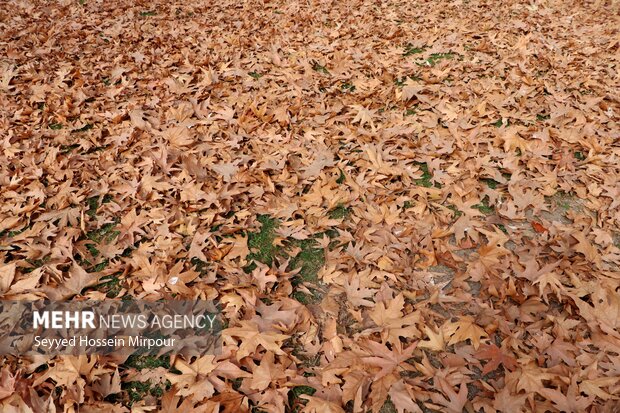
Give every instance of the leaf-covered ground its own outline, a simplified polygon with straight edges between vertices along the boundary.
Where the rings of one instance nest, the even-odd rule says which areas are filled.
[[[620,92],[618,1],[504,0],[412,1],[249,1],[9,0],[0,5],[0,289],[2,299],[144,298],[180,297],[218,300],[226,325],[222,354],[197,359],[132,357],[1,358],[0,400],[2,412],[174,412],[617,412],[620,405]]]

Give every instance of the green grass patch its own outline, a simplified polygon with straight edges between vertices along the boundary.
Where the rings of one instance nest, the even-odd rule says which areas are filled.
[[[329,212],[329,217],[332,219],[344,219],[348,217],[350,213],[350,209],[342,205],[340,205],[335,208]]]
[[[59,123],[53,123],[49,125],[49,128],[53,130],[59,130],[63,128],[63,125]]]
[[[85,235],[88,239],[96,243],[100,243],[104,241],[108,243],[110,242],[120,234],[120,231],[114,229],[118,223],[116,222],[104,224],[101,228],[94,230],[90,231]]]
[[[93,125],[91,124],[86,124],[86,125],[80,128],[72,130],[71,133],[76,133],[85,132],[93,128]]]
[[[379,411],[379,413],[398,413],[398,411],[395,406],[393,402],[391,400],[389,396]]]
[[[121,293],[122,287],[120,283],[120,279],[116,276],[107,276],[101,279],[102,282],[98,284],[95,288],[99,291],[105,293],[107,298],[115,298]]]
[[[416,76],[410,75],[408,76],[404,76],[400,78],[395,78],[394,82],[397,87],[403,87],[408,79],[410,79],[414,81],[418,81],[422,79]]]
[[[312,62],[311,60],[312,68],[314,71],[328,75],[330,74],[330,73],[326,67],[321,65],[320,63],[314,60]]]
[[[325,257],[324,252],[321,248],[317,248],[317,242],[313,239],[305,239],[307,240],[293,241],[292,244],[301,248],[301,251],[289,262],[289,270],[299,269],[299,271],[295,278],[293,284],[298,285],[303,282],[310,282],[314,283],[318,282],[317,275],[322,266],[325,264]]]
[[[446,52],[448,53],[434,53],[430,55],[430,57],[425,60],[424,60],[423,64],[427,65],[428,66],[435,66],[439,61],[444,60],[450,60],[454,58],[455,57],[455,53],[451,52]]]
[[[586,157],[581,151],[575,151],[574,153],[574,157],[578,160],[583,161],[587,158]]]
[[[336,179],[336,183],[340,185],[344,183],[346,179],[346,177],[343,171],[341,170],[340,169],[340,174],[338,178]]]
[[[137,370],[149,369],[153,369],[157,368],[162,367],[166,369],[170,369],[170,357],[166,355],[159,357],[149,355],[141,354],[141,352],[145,350],[139,349],[137,352],[129,356],[123,365],[123,367],[128,368],[133,368]]]
[[[405,46],[405,51],[404,49],[403,56],[405,57],[417,54],[424,52],[425,48],[421,48],[412,46],[412,45],[409,44]]]
[[[537,114],[536,117],[537,121],[544,121],[550,119],[550,115],[544,114]]]
[[[22,268],[22,272],[25,273],[29,273],[33,271],[38,268],[42,267],[44,265],[50,260],[50,256],[46,256],[40,259],[28,259],[24,260],[32,267],[28,268]]]
[[[9,238],[13,237],[22,233],[32,226],[30,226],[27,225],[22,228],[18,230],[0,231],[0,237],[5,236]]]
[[[86,202],[88,206],[87,215],[93,219],[96,217],[97,211],[100,206],[104,204],[108,203],[112,201],[112,196],[108,194],[105,194],[101,200],[100,196],[91,197],[86,199]]]
[[[493,126],[497,128],[499,128],[503,126],[509,126],[509,121],[506,121],[506,123],[504,123],[503,119],[500,119],[493,123],[492,124]]]
[[[143,17],[155,16],[157,11],[149,10],[147,11],[140,12],[140,16]]]
[[[355,91],[356,89],[356,88],[353,84],[346,82],[345,82],[341,84],[341,90],[344,92],[349,92],[351,93]]]
[[[62,154],[66,154],[80,147],[80,145],[78,144],[73,144],[71,145],[61,145],[60,148],[60,153]]]
[[[131,381],[120,384],[122,389],[126,395],[126,404],[129,408],[135,403],[140,401],[149,395],[159,399],[161,398],[166,390],[171,387],[169,382],[165,385],[157,385],[153,384],[149,381],[142,382],[140,381]]]
[[[427,163],[421,163],[415,162],[419,166],[423,173],[422,177],[418,179],[415,181],[416,185],[426,187],[428,188],[433,186],[431,181],[432,177],[432,175],[429,171],[429,169]]]
[[[463,212],[458,209],[455,205],[448,205],[447,208],[453,211],[453,218],[457,218],[464,214],[463,213]]]
[[[308,395],[312,396],[317,390],[313,388],[308,386],[297,386],[288,391],[288,400],[291,413],[298,413],[302,411],[307,401],[299,396],[304,395]]]
[[[275,246],[274,242],[276,238],[276,230],[279,225],[278,220],[266,215],[261,215],[256,218],[261,224],[261,229],[257,232],[252,232],[248,234],[248,246],[251,252],[247,257],[247,259],[250,263],[245,269],[246,272],[250,272],[257,266],[253,261],[258,261],[271,267],[280,247]]]
[[[483,179],[483,180],[490,189],[496,189],[497,187],[500,183],[497,181],[496,181],[493,179],[487,178],[489,179]]]
[[[486,215],[491,215],[494,211],[494,207],[489,205],[489,200],[488,196],[485,196],[483,200],[478,204],[473,206],[473,208],[477,209],[481,212]]]
[[[248,73],[249,75],[250,76],[256,80],[260,79],[260,78],[264,75],[257,72],[253,71]]]

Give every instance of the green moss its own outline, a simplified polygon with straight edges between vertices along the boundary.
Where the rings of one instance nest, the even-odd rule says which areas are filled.
[[[579,160],[582,161],[583,161],[587,158],[586,157],[582,152],[578,151],[574,152],[574,157]]]
[[[251,77],[257,80],[261,78],[263,75],[257,72],[253,71],[248,73]]]
[[[142,17],[155,16],[156,14],[156,12],[151,10],[147,11],[140,12],[140,16]]]
[[[550,119],[550,115],[542,114],[537,114],[536,117],[537,121],[544,121]]]
[[[53,130],[58,130],[62,129],[63,125],[59,123],[53,123],[49,125],[49,128]]]

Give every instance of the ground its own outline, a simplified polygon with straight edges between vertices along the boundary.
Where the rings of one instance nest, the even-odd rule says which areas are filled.
[[[0,10],[0,293],[5,300],[202,299],[218,302],[223,323],[222,346],[216,354],[186,359],[178,355],[93,355],[38,357],[9,354],[0,358],[0,402],[3,411],[382,412],[618,412],[620,404],[620,103],[620,28],[618,1],[368,1],[231,1],[10,0]]]

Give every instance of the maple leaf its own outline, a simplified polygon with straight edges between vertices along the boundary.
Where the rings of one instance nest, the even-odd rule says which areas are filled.
[[[211,355],[206,355],[197,359],[191,363],[186,363],[182,358],[177,358],[174,364],[175,369],[181,374],[169,373],[166,377],[171,383],[177,386],[179,396],[188,396],[197,401],[201,401],[212,396],[215,391],[213,384],[208,380],[208,376],[218,365],[214,362],[215,356]]]
[[[480,339],[488,336],[485,330],[477,325],[472,317],[468,316],[463,316],[456,322],[447,322],[442,328],[446,337],[450,337],[448,344],[452,345],[469,339],[476,350],[480,344]]]
[[[0,264],[0,293],[6,293],[10,288],[15,276],[16,270],[16,263],[10,263],[8,264]]]
[[[325,167],[329,167],[335,165],[334,156],[333,152],[325,147],[321,147],[317,152],[315,160],[311,164],[304,168],[304,172],[302,176],[304,179],[317,177]]]
[[[501,349],[494,344],[483,344],[475,354],[476,357],[483,360],[488,360],[482,371],[482,375],[485,375],[494,370],[501,364],[508,370],[513,371],[517,365],[516,359],[511,356],[506,355]]]
[[[428,336],[429,340],[424,340],[419,342],[418,346],[422,348],[427,348],[433,351],[442,351],[445,347],[445,342],[444,333],[443,329],[439,329],[437,333],[426,324],[424,327],[424,333]]]
[[[286,354],[281,350],[282,342],[290,337],[288,335],[269,332],[260,332],[256,323],[249,321],[241,321],[241,327],[228,328],[222,331],[222,337],[227,338],[231,338],[233,342],[237,342],[231,337],[237,337],[242,340],[236,355],[238,361],[249,355],[258,351],[258,345],[262,346],[266,350],[279,355]]]
[[[337,404],[320,398],[311,396],[306,394],[301,394],[300,398],[307,400],[308,402],[301,412],[304,413],[345,413],[344,409]]]
[[[356,277],[349,281],[345,281],[344,288],[347,298],[353,305],[358,306],[362,306],[371,307],[375,304],[368,299],[374,294],[373,290],[366,288],[360,286],[360,279]]]
[[[388,393],[390,397],[390,399],[394,405],[398,413],[410,412],[411,413],[423,413],[419,406],[415,403],[414,399],[411,394],[408,390],[410,386],[409,386],[402,380],[400,380],[392,385]]]
[[[583,380],[579,385],[579,389],[580,393],[584,393],[588,396],[597,397],[601,398],[603,400],[618,399],[618,396],[615,396],[603,390],[602,387],[607,387],[612,388],[611,386],[617,385],[619,381],[619,377],[602,377],[589,380]]]
[[[405,362],[411,358],[416,347],[415,343],[404,349],[402,349],[402,344],[399,342],[395,344],[393,349],[391,350],[383,344],[372,341],[366,341],[365,346],[374,355],[362,357],[363,362],[371,366],[379,367],[381,370],[375,374],[374,379],[375,381],[393,372],[399,368],[403,368],[405,370],[412,370],[411,366]]]
[[[500,412],[521,413],[523,409],[527,395],[513,395],[508,388],[509,387],[504,386],[500,391],[496,393],[494,399],[493,404],[493,408],[497,409]]]
[[[467,400],[468,392],[467,387],[465,383],[461,383],[458,394],[452,389],[448,385],[443,389],[444,393],[448,396],[449,400],[445,399],[444,397],[437,393],[431,393],[431,398],[433,402],[438,403],[445,408],[441,410],[450,413],[462,413],[466,403],[467,403],[468,399]]]
[[[517,384],[517,390],[521,391],[523,390],[529,393],[534,393],[545,387],[542,380],[550,380],[556,377],[554,375],[549,373],[544,369],[538,367],[533,364],[529,364],[522,367],[516,371],[518,379]]]
[[[268,351],[261,360],[260,365],[253,370],[252,379],[250,384],[250,388],[260,391],[265,390],[271,383],[275,383],[278,379],[285,378],[286,376],[279,365],[274,364],[274,354]]]
[[[360,105],[352,105],[351,107],[357,111],[352,123],[358,122],[360,126],[364,126],[365,124],[370,123],[372,129],[374,130],[375,128],[373,121],[373,116],[376,111],[374,110],[370,110]]]
[[[121,381],[120,376],[118,370],[116,370],[112,373],[107,373],[103,375],[97,377],[97,382],[92,385],[92,389],[98,393],[103,397],[107,397],[109,395],[119,393],[121,392]]]
[[[188,126],[173,126],[160,133],[172,146],[179,148],[187,146],[194,142],[194,137],[192,136],[191,129],[188,128]]]
[[[89,273],[83,268],[76,263],[73,262],[68,272],[68,277],[60,280],[56,288],[49,285],[44,286],[42,289],[50,300],[64,300],[75,295],[79,295],[87,287],[97,284],[100,276],[95,273]]]
[[[16,378],[18,373],[12,375],[10,371],[7,367],[3,367],[0,373],[0,400],[8,397],[14,393],[15,391]]]
[[[225,182],[230,182],[234,175],[238,172],[239,168],[233,163],[221,163],[217,164],[212,164],[208,166],[222,176]]]
[[[402,292],[387,304],[382,302],[377,304],[369,313],[370,318],[374,321],[377,326],[383,327],[387,334],[388,340],[393,343],[399,341],[399,337],[419,337],[420,333],[415,324],[420,321],[420,313],[416,312],[403,316],[402,312],[405,302]]]
[[[566,391],[566,392],[555,389],[543,388],[539,389],[538,393],[545,397],[553,403],[554,407],[563,412],[568,413],[580,413],[586,411],[586,408],[592,404],[593,397],[580,396],[578,387],[574,378]]]
[[[371,381],[370,375],[365,372],[354,370],[344,375],[344,384],[342,387],[342,400],[345,404],[352,400],[355,409],[360,411],[363,400],[364,388]]]
[[[533,281],[533,285],[538,284],[539,290],[539,295],[541,295],[546,302],[547,298],[547,294],[545,290],[548,285],[555,293],[558,298],[560,298],[561,290],[565,289],[562,284],[555,274],[551,272],[541,273],[537,279]]]

